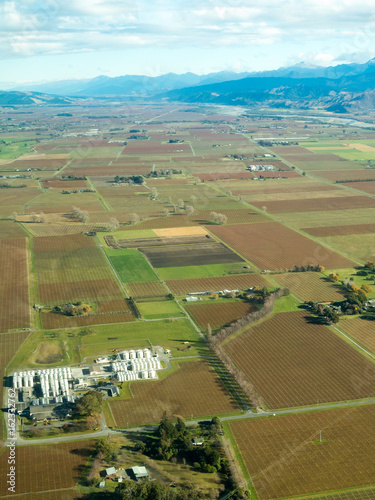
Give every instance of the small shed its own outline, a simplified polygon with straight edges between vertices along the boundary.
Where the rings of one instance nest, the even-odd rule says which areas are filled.
[[[137,481],[144,478],[149,477],[146,467],[142,466],[136,466],[132,468],[132,471]]]
[[[102,480],[98,485],[99,488],[105,488],[106,482],[105,484],[105,480]]]

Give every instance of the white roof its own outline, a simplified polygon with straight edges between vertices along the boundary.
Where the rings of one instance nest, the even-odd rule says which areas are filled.
[[[132,468],[134,474],[137,475],[148,475],[148,473],[146,467],[142,466],[136,466]]]

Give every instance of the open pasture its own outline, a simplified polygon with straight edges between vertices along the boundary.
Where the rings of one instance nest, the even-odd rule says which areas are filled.
[[[303,311],[278,313],[261,324],[248,329],[245,333],[226,344],[225,349],[239,368],[245,375],[270,408],[292,407],[364,398],[374,396],[375,392],[375,379],[367,377],[369,373],[375,373],[375,365],[325,326],[320,324],[314,324],[314,319]]]
[[[208,244],[190,245],[182,245],[161,247],[153,248],[149,247],[139,249],[144,253],[155,268],[174,267],[196,265],[217,264],[241,262],[244,260],[238,255],[221,243],[206,243]]]
[[[375,208],[375,199],[367,196],[359,196],[353,195],[345,196],[345,193],[343,196],[312,198],[306,198],[298,200],[285,200],[261,202],[255,201],[251,204],[261,209],[265,204],[267,212],[274,213],[305,212],[320,211],[345,210],[367,208]]]
[[[353,267],[355,263],[331,250],[276,222],[248,224],[221,226],[211,226],[210,231],[260,268],[266,270],[290,269],[295,265],[320,264],[329,269],[333,267]]]
[[[174,280],[168,280],[167,285],[175,295],[182,295],[190,293],[211,291],[212,292],[218,292],[225,289],[230,290],[245,290],[251,287],[255,287],[262,288],[269,285],[266,279],[261,275],[254,273],[249,273],[245,274],[236,274],[223,276]]]
[[[263,419],[234,421],[229,424],[234,437],[259,499],[263,500],[310,494],[373,485],[375,469],[374,462],[371,457],[375,456],[375,439],[373,433],[367,432],[375,423],[375,414],[373,404],[361,407],[317,412]],[[363,493],[338,493],[332,496],[317,497],[317,500],[361,500],[375,498],[374,494],[367,497],[366,489]],[[320,429],[322,433],[322,443],[320,443]]]
[[[112,401],[109,404],[117,426],[122,427],[138,426],[160,421],[164,411],[171,417],[181,416],[185,418],[190,418],[211,415],[217,415],[236,412],[240,411],[239,407],[216,374],[213,368],[205,361],[185,361],[179,363],[179,369],[162,380],[158,381],[143,381],[131,383],[130,389],[133,396],[132,399]]]
[[[122,282],[127,283],[158,281],[158,278],[142,253],[134,249],[108,249],[105,250],[111,263],[114,267]]]
[[[361,234],[321,237],[321,241],[328,244],[342,252],[345,252],[346,254],[354,259],[365,262],[369,260],[375,260],[375,233],[368,233],[365,235]]]
[[[144,301],[140,302],[137,302],[137,306],[143,318],[148,319],[158,319],[186,317],[185,313],[178,305],[174,300],[164,300],[160,301],[156,301],[148,302]]]
[[[0,374],[1,380],[5,373],[5,369],[13,357],[16,353],[23,342],[28,338],[29,332],[14,332],[7,334],[0,334]],[[4,438],[3,437],[3,429],[2,420],[0,420],[0,439]],[[3,401],[3,383],[0,386],[0,400]]]
[[[314,301],[319,302],[338,301],[343,300],[343,295],[340,291],[340,287],[330,282],[318,272],[307,272],[295,273],[278,274],[273,277],[283,286],[287,288],[300,299],[303,301]]]
[[[208,324],[214,329],[217,329],[231,323],[236,320],[243,317],[251,312],[252,312],[258,309],[252,304],[240,301],[235,301],[233,302],[210,303],[200,304],[189,304],[185,305],[185,308],[201,329],[205,329]]]
[[[0,332],[5,332],[11,329],[30,327],[29,282],[28,271],[27,238],[15,238],[13,239],[0,239],[0,273],[1,277],[0,288],[0,302],[2,306],[2,310],[0,316]]]
[[[65,488],[71,488],[77,485],[78,481],[82,474],[85,465],[93,453],[94,441],[78,441],[78,442],[54,444],[50,445],[18,446],[16,452],[17,459],[16,472],[16,493],[39,499],[38,493],[45,491],[51,492],[51,498],[53,498],[53,490],[61,490]],[[3,453],[0,458],[0,467],[2,471],[10,470],[7,464],[8,453]],[[7,482],[2,480],[0,488],[0,495],[4,497],[9,495]],[[60,499],[64,498],[64,492],[60,492]]]

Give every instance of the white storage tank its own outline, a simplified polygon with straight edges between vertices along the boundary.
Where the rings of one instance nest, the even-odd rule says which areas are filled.
[[[134,350],[130,350],[129,353],[129,358],[131,359],[135,359],[136,355],[135,351]]]
[[[129,353],[128,351],[124,351],[122,354],[123,359],[125,360],[129,360]]]

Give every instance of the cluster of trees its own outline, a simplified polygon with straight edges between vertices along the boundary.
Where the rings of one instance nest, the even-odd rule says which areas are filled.
[[[256,311],[252,312],[241,318],[235,321],[228,326],[220,330],[215,336],[211,337],[210,342],[211,348],[219,344],[237,331],[272,312],[275,300],[287,293],[284,289],[277,289],[271,292],[265,288],[255,291],[255,297],[250,296],[248,300],[253,300],[263,302],[263,307]]]
[[[160,169],[158,170],[154,170],[150,171],[150,173],[145,176],[148,177],[154,177],[156,178],[160,176],[166,176],[182,174],[182,170],[176,169]]]
[[[226,215],[224,214],[213,212],[211,212],[210,215],[210,220],[217,224],[226,224],[228,221],[228,219]]]
[[[106,226],[107,231],[110,232],[114,231],[119,228],[120,225],[119,221],[115,218],[110,218],[110,219]]]
[[[320,265],[314,265],[316,266],[310,265],[296,266],[296,265],[289,271],[292,272],[306,272],[310,271],[317,272],[323,272],[325,269],[325,267]]]
[[[30,214],[30,221],[34,223],[37,222],[41,223],[45,223],[46,221],[46,217],[44,213],[42,212],[37,213],[33,212]],[[15,216],[14,219],[16,218]],[[13,217],[13,214],[12,215]],[[17,214],[16,215],[17,217]]]
[[[367,294],[372,292],[372,288],[368,285],[364,284],[359,287],[349,280],[350,281],[344,281],[343,285],[346,291],[346,301],[342,302],[341,308],[342,312],[347,315],[362,314],[364,306],[367,301]]]
[[[321,317],[325,317],[328,323],[337,323],[339,320],[339,314],[335,311],[329,306],[326,306],[322,304],[318,304],[317,302],[309,301],[311,302],[307,302],[307,304],[312,312],[317,315]]]
[[[73,206],[72,209],[72,213],[73,217],[74,217],[80,221],[80,222],[85,223],[89,221],[89,216],[88,212],[80,209],[80,208]]]
[[[88,304],[83,304],[82,302],[79,302],[75,303],[68,303],[61,306],[56,306],[54,307],[54,311],[62,314],[68,316],[81,316],[86,315],[90,313],[92,309],[90,305]]]
[[[197,500],[208,497],[202,497],[197,487],[189,481],[182,483],[179,488],[171,489],[169,485],[164,485],[158,482],[146,480],[141,482],[125,481],[117,486],[113,498],[120,500],[192,500]],[[210,498],[218,498],[214,497],[214,491]]]
[[[101,392],[97,391],[90,391],[82,396],[77,402],[75,408],[75,414],[79,416],[94,416],[100,413],[102,408],[102,398],[103,396]]]
[[[118,184],[119,183],[128,183],[139,184],[143,184],[144,180],[143,176],[139,175],[125,176],[118,176],[118,175],[114,177],[114,182]]]
[[[16,185],[11,185],[7,183],[2,183],[4,184],[0,184],[0,188],[22,188],[26,187],[26,184]]]

